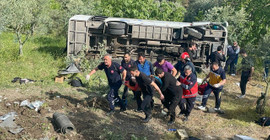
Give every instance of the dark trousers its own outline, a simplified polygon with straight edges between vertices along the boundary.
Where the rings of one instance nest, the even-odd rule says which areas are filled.
[[[194,107],[195,102],[196,98],[197,97],[193,97],[189,98],[182,98],[179,104],[179,106],[181,110],[180,114],[185,114],[185,116],[189,116],[191,112]]]
[[[146,117],[151,115],[152,107],[151,103],[152,101],[152,96],[148,95],[144,95],[143,98],[144,98],[142,102],[141,103],[141,108],[144,112],[146,116]]]
[[[141,91],[136,91],[134,92],[137,104],[137,109],[139,110],[143,109],[141,107],[142,102],[141,95]]]
[[[110,85],[110,90],[107,95],[107,100],[109,101],[109,105],[111,110],[114,110],[116,102],[117,103],[119,103],[121,108],[125,107],[123,105],[123,103],[121,99],[118,94],[118,91],[122,84],[123,83],[116,83],[118,84]]]
[[[250,75],[250,71],[242,71],[240,85],[240,87],[242,95],[245,95],[246,91],[246,87],[248,80],[248,79]]]
[[[228,69],[228,66],[230,66],[230,70],[229,73],[231,74],[235,74],[235,70],[236,72],[235,67],[235,58],[231,58],[229,57],[226,62],[224,69],[227,73]]]
[[[269,67],[265,67],[265,77],[268,77],[269,69]]]
[[[163,105],[168,109],[170,117],[171,117],[170,119],[174,121],[175,119],[175,110],[180,101],[180,94],[174,95],[173,95],[169,93],[164,93],[164,96],[165,98],[162,102]]]
[[[215,102],[215,108],[219,108],[221,103],[221,92],[222,88],[215,88],[208,84],[208,85],[205,90],[202,101],[202,106],[206,106],[207,101],[209,97],[209,95],[211,94],[212,90],[215,96],[216,101]]]

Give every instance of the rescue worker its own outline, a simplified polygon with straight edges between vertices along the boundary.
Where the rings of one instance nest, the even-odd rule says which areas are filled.
[[[154,75],[154,72],[152,63],[150,61],[146,60],[145,55],[143,52],[139,52],[141,53],[138,53],[138,60],[135,62],[139,71],[143,73],[147,76],[150,77],[152,75]],[[141,96],[141,92],[135,92],[135,96],[137,104],[137,110],[134,111],[138,112],[142,111],[141,106],[142,101]],[[152,107],[154,104],[154,100],[152,100],[151,103]]]
[[[175,119],[175,110],[177,106],[179,103],[181,97],[183,93],[181,87],[176,85],[177,80],[175,78],[172,74],[168,72],[164,72],[161,68],[157,68],[155,71],[155,74],[160,78],[161,78],[163,84],[161,88],[161,90],[164,96],[164,101],[163,99],[162,104],[169,110],[168,115],[170,115],[170,119],[168,123],[168,125],[170,125],[174,123]]]
[[[166,61],[163,55],[159,55],[157,58],[157,60],[154,64],[154,67],[161,68],[164,72],[168,72],[171,73],[174,77],[177,73],[177,71],[174,67],[170,62]]]
[[[141,108],[145,114],[145,119],[143,119],[144,124],[145,123],[149,122],[149,121],[152,117],[152,108],[151,103],[153,99],[152,99],[154,91],[153,88],[154,87],[159,94],[160,96],[160,100],[163,100],[164,98],[164,97],[160,89],[151,79],[151,78],[144,73],[138,70],[138,68],[134,66],[133,65],[130,69],[131,75],[135,77],[138,84],[140,88],[143,95],[143,100],[141,104]]]
[[[145,59],[145,54],[143,52],[139,52],[141,53],[138,53],[138,60],[136,62],[137,66],[139,71],[145,73],[147,76],[154,75],[154,73],[153,66],[151,62]]]
[[[211,94],[212,90],[215,96],[216,102],[215,101],[215,106],[214,110],[216,111],[220,111],[221,99],[221,92],[225,83],[226,83],[226,78],[225,71],[220,67],[219,66],[217,62],[213,62],[212,67],[211,66],[210,72],[205,78],[203,81],[203,82],[207,80],[209,78],[208,86],[207,86],[203,95],[202,103],[201,106],[198,107],[198,109],[203,110],[205,111],[206,109],[206,107],[205,107],[210,94]]]
[[[196,44],[193,42],[192,41],[189,45],[187,50],[185,51],[189,54],[190,58],[190,61],[193,62],[193,60],[194,54],[197,49]]]
[[[181,73],[180,74],[180,75],[184,75],[184,68],[187,64],[188,65],[192,68],[192,73],[196,74],[195,69],[195,68],[194,64],[190,61],[190,57],[188,53],[187,52],[183,52],[180,56],[180,61],[178,61],[178,63],[173,66],[176,68],[177,72]]]
[[[218,62],[220,68],[221,66],[222,68],[221,61],[225,62],[226,60],[223,50],[223,47],[222,46],[218,46],[217,49],[218,50],[212,53],[211,54],[207,60],[206,64],[207,63],[208,66],[209,60],[209,58],[211,63],[216,62]]]
[[[121,66],[127,71],[126,78],[125,80],[128,81],[131,79],[130,68],[130,67],[135,66],[136,66],[135,62],[132,58],[131,60],[131,57],[129,53],[125,53],[124,56],[124,58],[121,62]],[[126,98],[128,94],[128,87],[126,86],[125,85],[122,97],[123,102],[125,105],[126,107],[127,102]],[[134,95],[134,99],[135,97],[135,93],[133,91]]]
[[[107,99],[109,102],[110,111],[106,114],[108,115],[112,115],[115,111],[115,103],[119,103],[121,108],[120,111],[124,111],[127,110],[118,94],[118,91],[122,84],[122,81],[125,82],[126,74],[127,73],[125,69],[117,63],[116,62],[112,62],[112,57],[110,54],[106,54],[103,59],[105,61],[101,63],[87,75],[86,76],[86,80],[89,80],[91,75],[92,75],[97,72],[96,71],[100,70],[104,70],[106,74],[108,81],[110,89],[110,90],[107,95]],[[121,79],[121,72],[122,74],[122,80]]]
[[[242,57],[243,58],[241,63],[242,65],[240,69],[241,70],[242,70],[241,76],[240,87],[242,95],[239,96],[239,98],[244,98],[246,93],[246,88],[247,82],[251,80],[252,75],[254,71],[254,64],[252,58],[248,57],[248,56],[245,50],[243,49],[241,49],[240,53]]]
[[[235,68],[237,56],[240,50],[240,47],[239,47],[237,42],[235,41],[233,44],[233,46],[228,46],[227,53],[228,59],[227,59],[224,69],[226,73],[228,70],[229,65],[230,67],[229,75],[230,74],[232,74],[230,75],[235,76],[235,70],[236,72]]]
[[[180,84],[183,90],[183,94],[179,105],[181,110],[181,111],[178,116],[182,116],[183,115],[185,116],[184,121],[188,121],[188,118],[191,112],[194,107],[195,102],[197,93],[198,93],[198,88],[197,77],[193,72],[192,74],[192,69],[188,64],[184,69],[184,76],[181,75],[179,78]]]

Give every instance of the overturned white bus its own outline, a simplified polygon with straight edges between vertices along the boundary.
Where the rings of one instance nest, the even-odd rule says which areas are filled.
[[[90,47],[88,54],[93,56],[93,59],[99,52],[98,44],[105,42],[106,52],[113,54],[113,58],[123,57],[124,52],[131,52],[132,57],[136,57],[137,53],[143,51],[150,60],[154,61],[156,56],[159,54],[164,54],[167,60],[172,61],[177,59],[181,53],[186,50],[190,43],[194,42],[197,46],[197,49],[194,54],[193,59],[194,63],[198,65],[202,64],[206,61],[206,57],[212,52],[216,50],[218,46],[222,45],[226,53],[227,45],[227,23],[199,22],[177,22],[165,21],[147,20],[123,18],[83,15],[76,15],[71,17],[69,21],[67,45],[67,55],[76,55],[81,51],[83,46],[85,45]]]

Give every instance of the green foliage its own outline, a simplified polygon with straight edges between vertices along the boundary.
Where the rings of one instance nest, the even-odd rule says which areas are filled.
[[[204,18],[205,13],[210,9],[214,7],[218,7],[223,5],[224,1],[225,0],[197,0],[189,4],[189,7],[187,9],[187,13],[185,15],[185,21],[191,22],[196,21],[202,21]]]
[[[237,41],[242,47],[243,41],[245,39],[245,35],[249,33],[250,32],[250,28],[246,28],[247,23],[248,25],[247,15],[243,8],[238,11],[234,10],[235,9],[228,6],[223,6],[225,7],[215,7],[207,11],[206,12],[203,20],[215,22],[223,22],[227,21],[229,23],[228,30],[228,39],[230,44],[232,44],[233,41]]]
[[[97,14],[95,6],[95,1],[93,0],[50,0],[50,9],[49,16],[52,17],[53,21],[50,24],[50,33],[52,33],[58,35],[66,36],[66,34],[68,27],[68,22],[71,17],[75,15],[95,15]]]
[[[185,10],[181,3],[164,1],[148,0],[101,0],[97,3],[97,7],[101,14],[106,16],[117,17],[133,18],[144,19],[151,19],[169,21],[182,21],[184,16]]]
[[[12,85],[11,81],[15,77],[27,78],[35,80],[41,80],[45,81],[41,84],[54,84],[54,78],[57,74],[58,70],[65,67],[64,62],[64,55],[63,51],[65,47],[65,38],[55,38],[55,36],[36,36],[30,39],[30,41],[25,44],[24,56],[18,57],[16,51],[16,47],[15,49],[16,44],[13,40],[13,34],[9,33],[2,33],[0,36],[0,65],[1,69],[0,74],[1,79],[0,80],[0,87],[4,87]]]
[[[48,7],[47,8],[48,4],[47,0],[11,0],[7,1],[0,1],[1,8],[0,11],[0,20],[6,22],[3,22],[1,26],[3,30],[10,31],[16,34],[16,40],[19,44],[20,45],[20,49],[19,54],[22,55],[22,48],[23,46],[32,34],[37,30],[43,31],[47,29],[43,27],[45,27],[44,25],[49,22],[49,17],[46,16],[49,14],[44,13]]]

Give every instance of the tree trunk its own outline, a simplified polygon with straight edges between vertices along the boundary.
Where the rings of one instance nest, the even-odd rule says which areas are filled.
[[[23,44],[21,42],[19,45],[19,56],[22,56],[23,54],[23,49],[22,51],[23,47]]]

